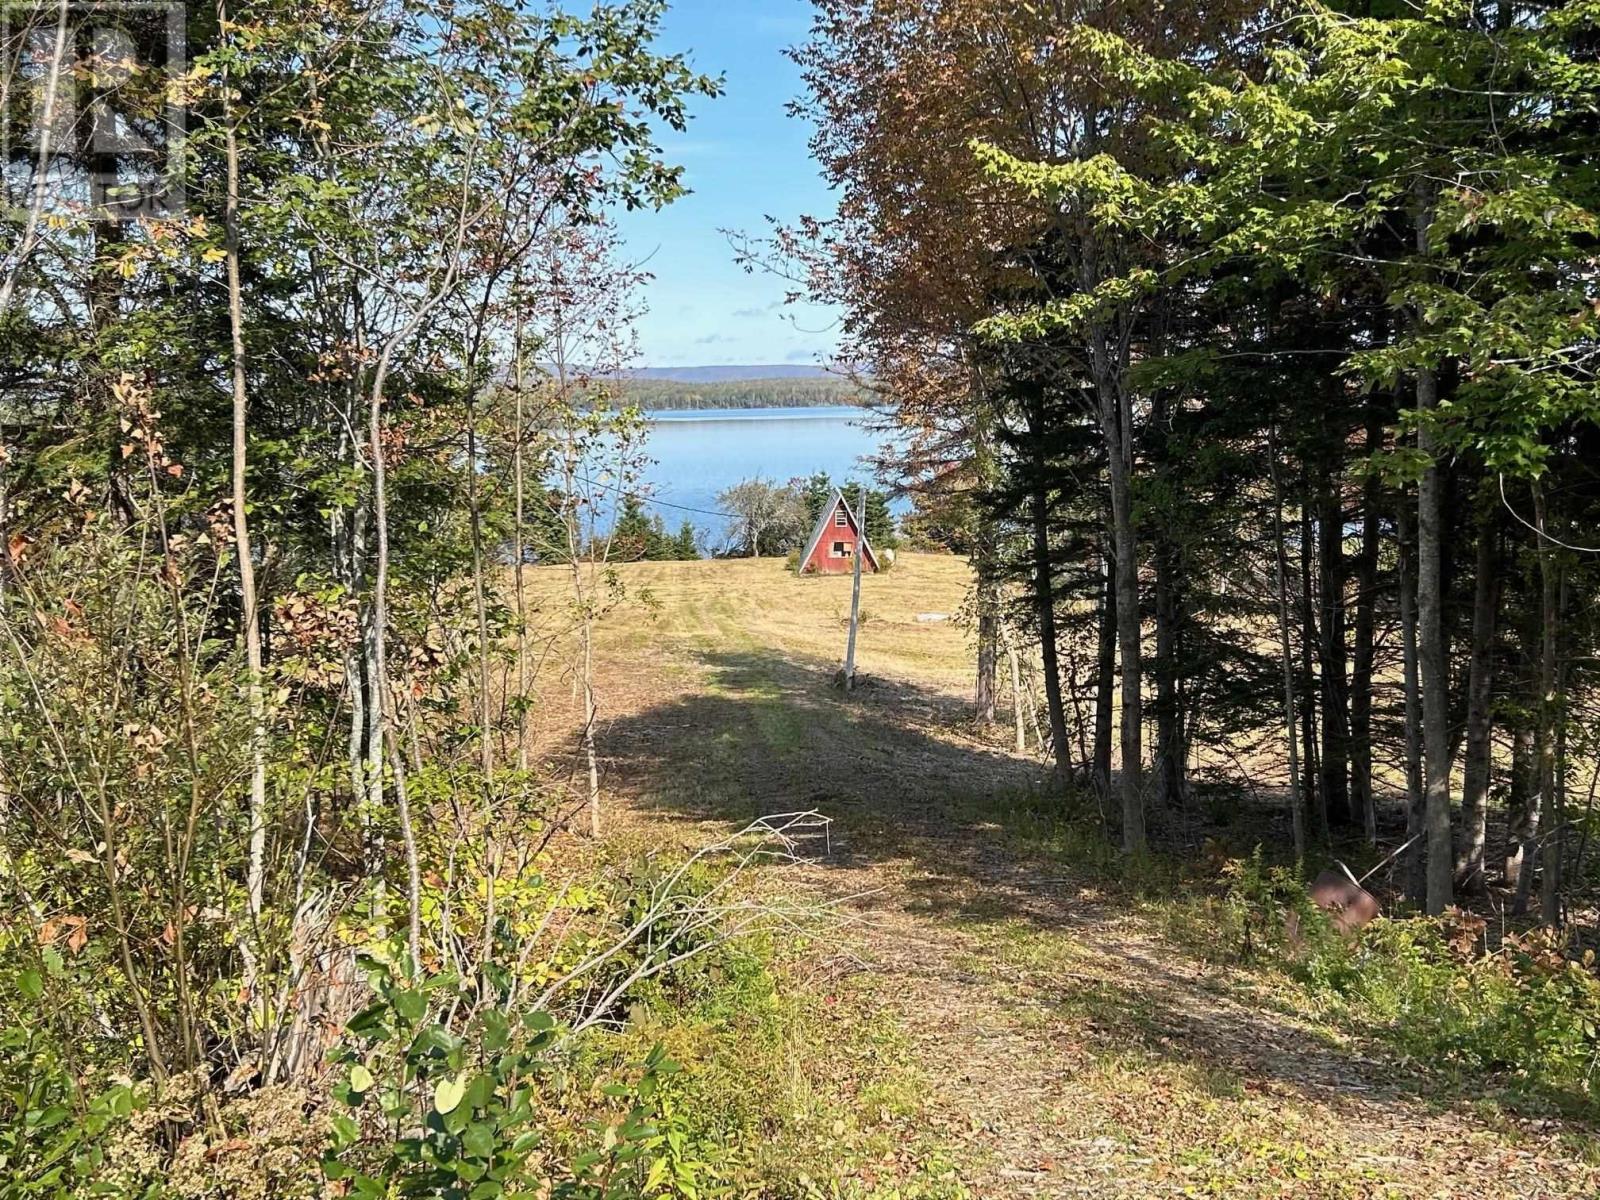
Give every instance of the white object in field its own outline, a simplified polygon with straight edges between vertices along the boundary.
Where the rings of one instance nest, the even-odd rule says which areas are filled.
[[[931,623],[949,621],[949,614],[938,612],[924,612],[915,615],[915,620],[919,623]]]

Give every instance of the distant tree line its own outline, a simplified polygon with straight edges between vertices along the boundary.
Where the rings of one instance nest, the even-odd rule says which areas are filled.
[[[645,411],[671,411],[711,409],[852,406],[865,406],[871,402],[871,395],[852,381],[833,376],[706,382],[693,382],[652,379],[629,379],[620,385],[623,400]]]

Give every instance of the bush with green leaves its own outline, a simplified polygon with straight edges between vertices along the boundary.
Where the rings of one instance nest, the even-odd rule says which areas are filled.
[[[333,1094],[341,1110],[332,1117],[334,1136],[322,1163],[325,1176],[358,1197],[428,1197],[440,1200],[614,1200],[646,1196],[707,1196],[716,1172],[698,1156],[690,1129],[666,1099],[661,1082],[677,1070],[658,1047],[649,1054],[636,1076],[601,1087],[603,1117],[567,1104],[573,1085],[571,1048],[554,1018],[542,1011],[509,1012],[451,973],[420,977],[369,958],[364,963],[378,1000],[351,1018],[335,1060],[343,1075]]]
[[[1377,920],[1355,940],[1324,938],[1298,968],[1314,995],[1331,1013],[1360,1020],[1421,1064],[1451,1072],[1498,1078],[1513,1091],[1543,1093],[1571,1106],[1592,1107],[1600,1080],[1600,977],[1596,976],[1592,951],[1581,960],[1568,959],[1539,935],[1508,937],[1494,953],[1480,954],[1438,920]]]
[[[83,1194],[99,1174],[106,1158],[105,1137],[111,1128],[134,1111],[136,1097],[132,1086],[113,1083],[96,1092],[88,1091],[78,1082],[68,1058],[38,1023],[8,1022],[0,1031],[0,1200],[63,1200]],[[41,1005],[46,995],[43,974],[32,968],[20,971],[4,990],[24,1004]]]
[[[1316,1013],[1350,1029],[1379,1036],[1415,1062],[1446,1073],[1496,1080],[1515,1093],[1544,1096],[1566,1107],[1593,1109],[1600,1097],[1600,980],[1592,951],[1577,960],[1566,956],[1545,934],[1507,935],[1491,953],[1485,943],[1483,919],[1454,909],[1441,918],[1378,919],[1355,934],[1342,936],[1311,902],[1305,885],[1289,868],[1266,863],[1259,848],[1251,857],[1223,862],[1221,895],[1177,905],[1168,916],[1174,929],[1201,950],[1227,958],[1282,962],[1304,989],[1304,999]]]

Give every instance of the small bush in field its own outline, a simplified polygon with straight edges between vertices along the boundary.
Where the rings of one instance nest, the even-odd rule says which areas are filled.
[[[334,1062],[341,1070],[332,1141],[323,1159],[324,1176],[357,1197],[425,1196],[439,1200],[621,1200],[647,1196],[702,1196],[713,1169],[697,1157],[689,1128],[666,1098],[661,1082],[677,1069],[657,1047],[647,1056],[636,1078],[609,1083],[600,1090],[610,1117],[562,1118],[562,1090],[567,1063],[556,1021],[543,1011],[514,1012],[489,1004],[457,1034],[448,1014],[474,1002],[473,990],[448,973],[415,980],[369,959],[369,977],[379,999],[350,1020]]]

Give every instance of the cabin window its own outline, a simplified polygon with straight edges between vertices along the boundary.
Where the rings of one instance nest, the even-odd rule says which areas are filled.
[[[848,556],[848,549],[846,543],[841,541],[837,541],[833,543],[832,552],[832,557],[844,557]]]
[[[841,506],[835,512],[834,523],[835,527],[846,527],[848,523],[847,514]]]

